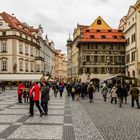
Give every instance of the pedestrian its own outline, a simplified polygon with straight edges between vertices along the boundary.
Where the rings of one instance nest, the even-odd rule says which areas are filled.
[[[124,95],[123,89],[122,89],[121,85],[118,85],[116,92],[119,102],[119,107],[122,107],[122,103]]]
[[[103,96],[104,101],[106,102],[106,101],[108,90],[107,86],[104,86],[101,92],[101,93]]]
[[[62,83],[59,83],[59,86],[60,98],[62,98],[62,94],[63,94],[64,87]]]
[[[48,115],[48,108],[49,94],[50,90],[49,86],[46,85],[46,83],[42,83],[41,94],[41,105],[43,109],[45,114],[43,115]]]
[[[26,89],[28,88],[24,89],[23,93],[24,103],[28,103],[28,97],[29,93],[28,95],[28,89]]]
[[[33,117],[34,115],[34,105],[35,103],[40,113],[40,117],[41,117],[45,114],[44,113],[41,108],[40,105],[39,101],[40,95],[40,87],[35,83],[37,82],[33,82],[33,86],[30,91],[30,107],[29,111],[30,113],[29,117]]]
[[[55,82],[52,87],[52,88],[54,92],[54,97],[57,97],[58,87],[57,89],[57,84]]]
[[[71,93],[72,101],[75,99],[75,84],[73,82],[72,87]]]
[[[2,90],[2,92],[5,92],[5,88],[6,86],[4,80],[1,84]]]
[[[24,86],[23,82],[19,82],[18,87],[18,92],[17,90],[18,98],[19,103],[22,103],[22,99],[23,91],[25,90],[25,86]]]
[[[76,100],[79,101],[82,89],[81,83],[79,82],[75,84],[75,90],[76,96]]]
[[[112,104],[114,100],[116,105],[117,103],[117,96],[116,91],[117,89],[115,85],[114,85],[110,92],[111,96],[111,102]]]
[[[68,98],[71,94],[71,89],[72,91],[71,83],[69,81],[67,85],[66,86]]]
[[[95,91],[96,90],[95,87],[92,82],[91,82],[88,87],[87,90],[89,95],[89,99],[90,99],[89,103],[92,103],[93,101],[93,94]]]
[[[133,86],[131,90],[130,89],[131,101],[131,107],[134,107],[134,102],[135,100],[138,108],[139,109],[140,108],[139,103],[139,90],[136,86],[136,84],[133,84]]]

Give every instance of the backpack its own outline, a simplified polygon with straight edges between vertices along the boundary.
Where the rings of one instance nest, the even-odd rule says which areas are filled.
[[[72,91],[73,94],[75,92],[75,88],[73,86]]]

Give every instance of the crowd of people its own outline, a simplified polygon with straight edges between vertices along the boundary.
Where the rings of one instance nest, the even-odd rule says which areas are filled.
[[[67,96],[72,98],[72,101],[76,100],[77,101],[81,100],[79,99],[84,99],[85,97],[89,97],[89,103],[91,103],[93,102],[94,94],[97,92],[99,94],[101,93],[103,97],[104,102],[108,101],[107,100],[107,97],[109,94],[110,98],[110,104],[115,103],[115,104],[119,103],[119,107],[123,107],[122,106],[123,103],[127,104],[127,98],[130,94],[131,98],[131,107],[134,107],[134,102],[136,102],[138,110],[140,108],[139,101],[139,90],[136,86],[136,84],[132,84],[132,86],[129,86],[131,85],[127,83],[119,84],[115,84],[110,87],[108,87],[107,83],[104,83],[102,87],[99,88],[99,84],[92,82],[92,81],[88,83],[87,82],[83,82],[81,83],[80,81],[74,82],[69,82],[65,83],[61,82],[56,82],[49,84],[51,83],[45,82],[38,82],[32,81],[34,82],[20,82],[18,85],[17,96],[18,94],[18,102],[21,103],[24,101],[24,103],[29,103],[30,107],[29,108],[29,113],[30,113],[29,117],[33,117],[34,115],[34,106],[35,104],[40,113],[40,117],[41,117],[48,114],[48,102],[50,99],[50,89],[52,89],[54,94],[55,99],[58,95],[58,93],[61,99],[63,95],[64,88],[66,88],[67,92]],[[99,91],[100,88],[100,93]]]
[[[127,103],[127,98],[130,94],[131,98],[131,107],[134,107],[134,102],[136,101],[137,106],[138,110],[140,108],[139,101],[139,89],[138,89],[136,84],[133,84],[131,85],[127,83],[119,84],[115,84],[110,87],[108,87],[106,81],[101,88],[101,93],[103,97],[103,99],[106,103],[108,93],[109,95],[111,100],[110,101],[112,104],[114,101],[116,105],[117,103],[117,99],[119,103],[119,107],[122,107],[123,101],[126,105]],[[68,96],[71,96],[72,98],[72,100],[74,100],[76,96],[76,100],[80,100],[78,99],[83,98],[83,100],[85,96],[89,96],[89,102],[92,103],[93,101],[93,97],[97,90],[99,93],[99,87],[97,87],[95,83],[91,82],[89,83],[85,83],[75,82],[71,83],[69,82],[66,87]]]

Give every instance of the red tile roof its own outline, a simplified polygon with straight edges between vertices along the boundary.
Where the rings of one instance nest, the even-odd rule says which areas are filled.
[[[34,29],[33,27],[25,25],[25,24],[21,22],[16,18],[13,16],[12,16],[5,12],[1,13],[0,14],[3,18],[5,21],[6,22],[10,25],[8,26],[12,26],[11,27],[21,31],[31,36],[33,36],[33,32],[38,32],[38,29]]]
[[[116,29],[108,30],[102,29],[100,30],[96,29],[98,30],[92,29],[82,29],[81,38],[79,42],[117,42],[115,43],[120,42],[125,43],[126,41],[124,37],[124,35],[122,31]]]

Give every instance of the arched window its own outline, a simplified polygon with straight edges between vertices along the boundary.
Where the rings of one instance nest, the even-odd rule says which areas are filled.
[[[101,25],[102,23],[100,19],[98,20],[97,21],[97,25]]]
[[[29,61],[27,60],[25,60],[25,71],[28,72],[29,70]]]
[[[7,71],[7,58],[2,58],[1,61],[1,70],[3,71]]]
[[[1,43],[1,48],[2,52],[7,52],[7,40],[3,40]]]
[[[19,71],[23,71],[23,59],[20,59],[19,62]]]

